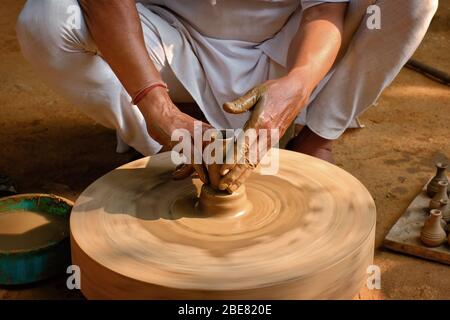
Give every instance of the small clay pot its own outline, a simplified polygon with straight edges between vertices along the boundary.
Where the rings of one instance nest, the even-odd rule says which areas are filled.
[[[441,208],[448,204],[449,198],[447,192],[448,186],[448,182],[446,181],[439,181],[437,185],[438,185],[437,191],[433,198],[430,201],[429,207],[432,211],[432,209],[437,209],[441,210]]]
[[[446,233],[442,226],[442,211],[435,209],[431,210],[429,218],[425,222],[421,232],[421,241],[426,245],[430,247],[438,247],[446,241],[447,237]]]
[[[442,213],[442,218],[447,224],[450,223],[450,201],[448,200],[441,200],[441,205],[442,205],[440,209]]]
[[[202,185],[201,192],[196,207],[196,212],[202,216],[239,217],[251,211],[253,207],[252,203],[248,200],[245,187],[244,185],[241,186],[232,194],[227,193],[229,192],[216,190],[208,185]]]
[[[427,188],[427,192],[428,196],[433,197],[437,193],[439,189],[439,184],[438,186],[439,181],[444,181],[448,182],[448,178],[446,172],[447,167],[448,169],[448,164],[446,163],[438,162],[440,163],[436,163],[436,173],[432,180],[428,183]]]

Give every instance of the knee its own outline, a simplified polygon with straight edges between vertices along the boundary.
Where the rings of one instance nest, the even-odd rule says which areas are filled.
[[[438,0],[409,0],[405,1],[407,14],[406,13],[405,17],[413,26],[422,27],[428,27],[431,21],[437,10],[438,6]]]
[[[434,16],[437,11],[438,8],[439,0],[421,0],[423,1],[419,1],[421,8],[422,15],[427,18],[430,19]]]
[[[82,16],[81,15],[81,10],[76,0],[28,0],[21,12],[16,23],[16,34],[23,53],[28,60],[35,58],[34,57],[41,56],[46,54],[53,55],[58,51],[67,47],[73,42],[76,29],[81,27]]]

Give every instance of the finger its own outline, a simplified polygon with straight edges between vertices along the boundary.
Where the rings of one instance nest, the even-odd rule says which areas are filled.
[[[238,153],[237,146],[234,142],[231,147],[226,152],[225,163],[221,166],[220,171],[220,176],[224,176],[230,172],[235,166],[237,162],[238,158]],[[229,154],[232,153],[232,155]]]
[[[192,164],[193,167],[195,171],[198,175],[200,179],[204,184],[208,184],[209,180],[208,179],[206,168],[201,164]]]
[[[203,163],[202,154],[201,150],[196,150],[195,145],[192,141],[191,143],[190,158],[188,158],[188,164],[192,165],[195,171],[198,175],[200,179],[204,184],[208,184],[208,181],[207,170]],[[198,153],[200,157],[199,159],[194,155]],[[196,159],[200,161],[200,163],[196,163]]]
[[[187,128],[187,129],[191,135],[191,137],[194,137],[195,135],[196,130],[202,131],[201,132],[202,137],[205,131],[210,129],[214,129],[214,127],[207,123],[203,122],[203,121],[192,118],[193,120],[193,125],[188,127]],[[202,140],[202,144],[206,142]]]
[[[181,180],[186,178],[192,175],[192,174],[195,170],[193,166],[189,164],[182,164],[178,166],[172,174],[173,178],[177,180]]]
[[[227,174],[220,180],[219,187],[220,190],[225,190],[237,180],[247,168],[246,166],[242,164],[238,164]]]
[[[220,169],[220,174],[221,176],[225,176],[227,174],[234,168],[236,164],[234,163],[230,164],[223,164],[221,168]]]
[[[237,190],[247,179],[251,174],[252,172],[252,170],[247,168],[241,175],[238,179],[236,179],[232,184],[231,183],[227,189],[227,191],[231,194]]]
[[[202,122],[202,130],[203,132],[210,129],[215,129],[212,125],[208,123]]]
[[[260,156],[263,154],[258,150],[258,143],[257,139],[251,143],[249,148],[246,142],[242,147],[246,149],[240,156],[236,165],[229,172],[224,175],[219,184],[219,190],[227,190],[232,192],[238,188],[247,178],[260,161]],[[250,159],[250,153],[255,153],[253,152],[257,152],[255,159]],[[220,170],[223,172],[228,168],[224,168],[225,170]]]
[[[221,177],[219,170],[220,170],[220,165],[218,164],[213,164],[208,166],[208,176],[210,183],[211,187],[214,189],[218,189]]]
[[[249,110],[256,104],[259,99],[261,95],[261,88],[262,87],[258,86],[247,92],[246,94],[239,98],[231,102],[228,102],[223,105],[223,108],[226,112],[234,114],[239,114],[245,112]]]

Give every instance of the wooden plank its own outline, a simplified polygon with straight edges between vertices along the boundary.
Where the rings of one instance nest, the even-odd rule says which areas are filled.
[[[426,259],[431,260],[450,265],[450,247],[447,242],[439,247],[433,248],[427,247],[421,242],[420,237],[421,229],[428,215],[428,208],[430,199],[426,193],[426,184],[420,193],[419,193],[396,223],[391,229],[385,238],[384,242],[384,246],[392,250]]]

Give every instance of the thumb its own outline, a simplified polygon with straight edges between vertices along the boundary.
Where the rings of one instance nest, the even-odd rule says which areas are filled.
[[[249,91],[241,97],[231,102],[228,102],[223,105],[223,109],[228,113],[237,114],[243,113],[249,110],[257,103],[261,96],[262,92],[262,86],[257,86]]]

